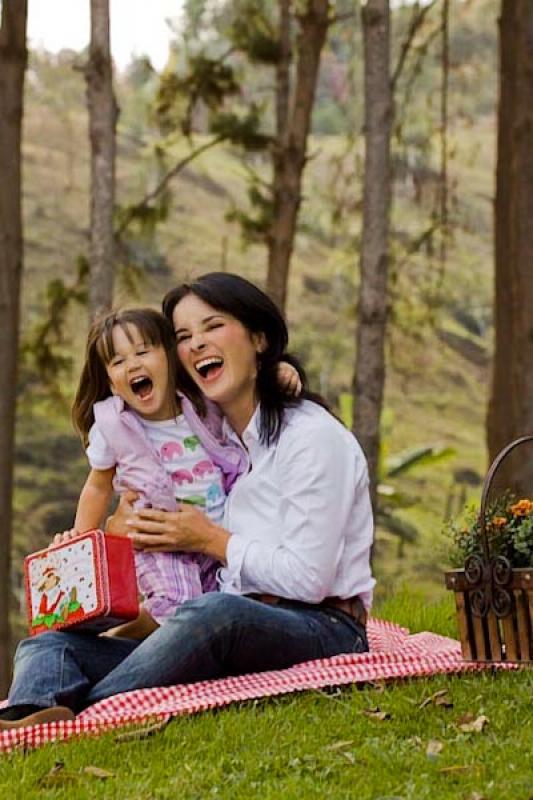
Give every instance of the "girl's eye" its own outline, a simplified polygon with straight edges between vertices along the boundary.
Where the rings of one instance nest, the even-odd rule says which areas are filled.
[[[176,336],[176,340],[177,344],[179,344],[188,339],[190,339],[190,335],[188,334],[180,334]]]
[[[111,367],[115,367],[118,366],[122,364],[124,360],[121,358],[117,358],[119,359],[114,359],[110,364]]]
[[[222,327],[224,323],[220,322],[215,322],[217,323],[211,323],[207,326],[207,330],[211,330]]]

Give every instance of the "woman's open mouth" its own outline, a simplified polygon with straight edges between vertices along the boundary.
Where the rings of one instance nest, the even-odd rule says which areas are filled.
[[[195,369],[204,381],[211,381],[217,379],[224,367],[224,362],[222,358],[218,357],[209,357],[198,361],[195,365]]]
[[[140,376],[133,378],[130,382],[130,386],[134,394],[142,400],[146,399],[151,395],[153,388],[153,381],[147,376]]]

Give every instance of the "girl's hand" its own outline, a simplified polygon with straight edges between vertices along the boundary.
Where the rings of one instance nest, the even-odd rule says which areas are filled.
[[[121,495],[119,503],[114,513],[106,520],[105,527],[105,531],[117,535],[127,536],[131,529],[127,522],[131,518],[134,513],[133,503],[138,499],[139,495],[135,492],[130,490]]]
[[[60,533],[56,533],[54,536],[50,546],[62,544],[71,540],[82,534],[82,532],[74,528],[73,528]]]
[[[214,523],[202,512],[193,506],[183,503],[176,512],[167,512],[154,509],[141,509],[127,520],[127,525],[130,531],[128,535],[136,549],[158,552],[172,552],[177,551],[205,553],[220,561],[225,563],[227,543],[231,535],[222,528]]]
[[[302,390],[302,383],[298,372],[295,367],[287,362],[282,361],[278,363],[277,372],[277,378],[278,384],[290,394],[294,396],[299,396]]]

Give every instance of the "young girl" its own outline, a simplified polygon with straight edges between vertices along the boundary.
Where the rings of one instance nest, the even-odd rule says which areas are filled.
[[[190,401],[176,393],[176,346],[172,327],[163,315],[151,309],[141,308],[109,313],[93,324],[88,337],[86,357],[73,407],[73,421],[83,439],[91,469],[80,496],[73,528],[64,538],[101,526],[114,492],[133,490],[139,495],[136,506],[175,511],[179,502],[192,503],[202,508],[213,521],[221,523],[226,492],[244,467],[244,452],[234,444],[221,442],[220,416],[211,408],[202,418],[198,416]],[[122,636],[142,638],[175,612],[178,605],[205,592],[216,590],[216,561],[202,554],[135,551],[138,586],[145,599],[139,619],[114,630]],[[292,386],[295,369],[281,362],[279,380]]]

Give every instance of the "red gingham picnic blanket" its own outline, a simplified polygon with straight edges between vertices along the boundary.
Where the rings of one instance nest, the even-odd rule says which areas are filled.
[[[93,734],[145,720],[164,721],[175,715],[190,714],[226,705],[231,703],[313,689],[386,679],[432,676],[438,674],[481,670],[488,664],[463,662],[459,642],[430,632],[410,635],[408,630],[386,621],[371,618],[368,624],[369,653],[349,654],[297,664],[290,668],[188,684],[137,690],[110,697],[88,708],[73,721],[50,723],[0,732],[0,751],[7,752],[19,747],[27,749],[76,735]],[[508,669],[517,665],[505,664]]]

